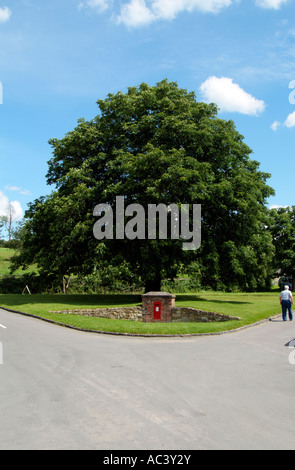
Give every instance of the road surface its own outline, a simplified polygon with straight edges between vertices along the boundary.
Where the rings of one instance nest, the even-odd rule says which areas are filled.
[[[231,334],[184,338],[144,338],[113,336],[81,332],[61,327],[28,317],[0,310],[0,343],[2,347],[2,357],[0,363],[0,450],[48,450],[192,450],[295,449],[295,409],[294,403],[295,379],[295,366],[289,356],[295,349],[284,346],[295,337],[295,322],[272,321]]]

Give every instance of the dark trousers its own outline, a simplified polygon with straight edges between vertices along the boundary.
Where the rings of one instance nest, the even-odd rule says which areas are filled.
[[[284,321],[288,320],[287,319],[287,310],[288,312],[290,321],[291,320],[293,319],[292,305],[291,301],[286,300],[282,300],[281,307],[282,305],[282,316]]]

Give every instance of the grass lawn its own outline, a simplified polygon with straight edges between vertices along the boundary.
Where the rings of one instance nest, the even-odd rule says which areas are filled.
[[[15,250],[8,248],[0,247],[0,276],[6,275],[10,275],[9,266],[10,268],[10,261],[11,257],[15,255]],[[28,273],[34,271],[34,267],[31,267],[26,270],[19,269],[13,274],[20,275],[26,273]]]
[[[195,307],[203,310],[241,317],[239,321],[208,323],[186,323],[152,324],[122,320],[116,320],[93,318],[67,314],[50,313],[50,311],[85,308],[111,307],[122,306],[135,306],[141,304],[141,297],[136,295],[12,295],[0,294],[0,307],[27,313],[63,324],[86,330],[120,333],[158,335],[173,335],[217,333],[238,328],[258,322],[280,313],[279,296],[279,290],[268,293],[237,293],[201,292],[194,294],[176,294],[176,305]]]

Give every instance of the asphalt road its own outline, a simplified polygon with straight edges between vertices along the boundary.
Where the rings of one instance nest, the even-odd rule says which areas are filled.
[[[295,365],[288,358],[295,349],[286,347],[286,343],[295,338],[295,322],[272,321],[231,334],[188,338],[141,338],[113,336],[79,332],[20,315],[0,310],[0,450],[62,450],[220,450],[267,449],[286,450],[295,448]]]

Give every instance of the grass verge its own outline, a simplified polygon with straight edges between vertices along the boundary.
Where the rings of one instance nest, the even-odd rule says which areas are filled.
[[[131,321],[84,317],[70,314],[49,313],[51,311],[86,308],[135,306],[141,304],[141,297],[136,295],[12,295],[0,294],[0,307],[25,313],[83,330],[122,334],[153,335],[183,335],[219,333],[243,327],[266,319],[280,313],[279,292],[261,293],[237,293],[201,292],[196,294],[178,294],[175,303],[179,306],[188,306],[218,313],[240,317],[241,320],[211,323],[189,323],[151,324]]]

